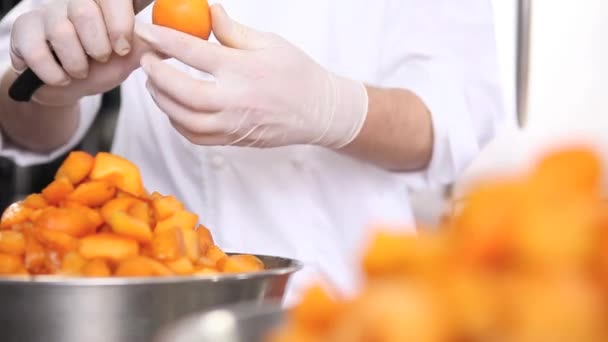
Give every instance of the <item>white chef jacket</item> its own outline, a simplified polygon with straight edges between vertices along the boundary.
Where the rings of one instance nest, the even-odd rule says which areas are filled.
[[[360,257],[373,225],[379,223],[400,223],[403,230],[414,232],[413,218],[407,190],[419,186],[440,186],[451,182],[500,128],[515,121],[504,113],[499,81],[491,5],[489,0],[318,0],[296,1],[272,0],[257,1],[223,0],[222,4],[235,19],[256,29],[274,32],[286,38],[333,72],[377,86],[406,88],[420,96],[432,113],[434,132],[433,158],[427,170],[409,173],[393,173],[323,148],[312,146],[294,146],[271,149],[232,147],[202,147],[193,145],[175,131],[144,88],[146,77],[141,70],[135,71],[122,85],[122,102],[112,151],[131,160],[140,167],[146,188],[179,197],[212,232],[219,246],[229,251],[284,256],[302,260],[306,266],[291,281],[286,302],[297,299],[303,287],[321,276],[348,296],[358,288]],[[20,166],[44,162],[66,151],[76,144],[91,124],[100,104],[100,95],[82,99],[82,118],[79,130],[70,142],[52,153],[42,155],[21,150],[5,141],[0,154],[13,158]],[[0,61],[8,66],[10,25],[17,15],[46,1],[24,0],[0,25]],[[207,76],[172,59],[175,65],[197,76]],[[138,20],[151,21],[151,6],[138,15]]]

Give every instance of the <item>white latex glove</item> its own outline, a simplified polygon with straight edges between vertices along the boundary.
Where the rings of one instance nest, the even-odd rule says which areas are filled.
[[[83,96],[104,92],[118,85],[135,69],[139,67],[139,59],[147,46],[140,41],[133,41],[134,13],[132,1],[114,0],[52,0],[42,7],[19,16],[14,22],[11,32],[11,60],[14,71],[21,74],[28,66],[46,84],[34,94],[33,100],[41,103],[61,105],[74,102]],[[50,46],[55,51],[61,63],[57,63],[51,53]]]
[[[261,147],[273,147],[297,144],[314,144],[332,148],[340,148],[350,143],[359,133],[366,118],[368,107],[367,91],[362,83],[346,79],[330,73],[297,48],[275,34],[258,32],[231,20],[220,5],[214,5],[211,9],[214,35],[222,45],[216,44],[163,27],[137,23],[134,31],[162,55],[175,58],[194,68],[214,75],[214,81],[206,81],[194,78],[165,63],[157,55],[145,54],[141,59],[142,66],[149,78],[147,86],[155,102],[168,116],[175,128],[191,142],[201,145],[231,145]]]

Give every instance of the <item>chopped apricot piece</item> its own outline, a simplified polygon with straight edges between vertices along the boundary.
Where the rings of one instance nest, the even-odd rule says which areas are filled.
[[[54,250],[46,250],[45,255],[43,271],[42,273],[47,274],[56,274],[61,268],[61,258],[60,253]]]
[[[74,250],[78,248],[79,240],[66,233],[60,231],[56,231],[45,229],[37,228],[33,233],[39,242],[44,246],[50,249],[60,251],[58,252],[65,253]]]
[[[195,263],[195,264],[197,267],[208,268],[217,268],[217,264],[216,261],[204,255],[205,256],[201,256]]]
[[[195,275],[210,275],[218,274],[222,273],[218,270],[214,268],[210,267],[200,267],[202,268],[195,269],[192,274]]]
[[[26,197],[23,201],[23,205],[26,207],[33,209],[40,209],[44,208],[48,206],[48,203],[42,194],[31,194]]]
[[[141,256],[133,256],[135,257],[128,258],[120,262],[116,270],[115,275],[121,277],[139,277],[162,276],[169,276],[173,275],[170,269],[161,263],[153,259]]]
[[[84,257],[88,259],[101,258],[108,259],[114,261],[119,261],[139,254],[139,245],[135,240],[112,233],[99,233],[99,234],[87,236],[81,239],[79,249],[79,253]]]
[[[116,190],[115,186],[109,182],[104,180],[98,181],[90,181],[80,184],[73,192],[68,195],[67,199],[90,207],[97,207],[102,205],[106,202],[114,197]]]
[[[199,224],[198,228],[196,230],[197,236],[198,234],[199,248],[201,253],[206,253],[207,249],[211,246],[214,245],[214,241],[210,231],[203,225]]]
[[[193,230],[198,222],[198,215],[197,215],[185,210],[182,210],[177,212],[170,217],[166,219],[158,221],[155,228],[155,231],[161,231],[165,230],[169,228],[178,227],[184,229],[188,229]]]
[[[22,258],[16,255],[10,254],[0,253],[0,274],[13,274],[23,269],[24,268]]]
[[[105,222],[100,213],[99,210],[91,208],[77,202],[67,201],[62,202],[62,207],[65,208],[77,210],[84,214],[88,218],[90,222],[95,228],[98,228]]]
[[[77,237],[81,237],[94,232],[97,228],[93,222],[89,218],[86,214],[79,210],[64,208],[49,207],[45,209],[34,223],[38,228],[62,232]]]
[[[24,206],[22,202],[16,202],[12,204],[4,211],[0,220],[0,229],[6,230],[11,229],[15,225],[23,223],[27,221],[32,211],[32,209]]]
[[[171,261],[179,258],[185,254],[185,247],[181,229],[177,228],[170,228],[163,231],[155,232],[151,244],[152,253],[155,259],[163,261]]]
[[[82,273],[83,267],[87,264],[87,260],[77,252],[75,250],[74,252],[70,252],[66,254],[63,258],[61,268],[61,273],[68,275],[81,275]]]
[[[228,258],[227,254],[222,251],[218,246],[214,245],[213,245],[208,248],[208,249],[205,256],[210,260],[216,265],[220,264]]]
[[[152,241],[152,232],[147,223],[129,215],[127,213],[120,211],[115,211],[110,217],[108,223],[112,228],[115,233],[132,238],[140,242],[145,243]]]
[[[51,204],[56,205],[66,198],[69,194],[73,192],[74,188],[72,183],[66,178],[58,178],[52,182],[46,187],[42,191],[42,195],[47,202]]]
[[[191,229],[182,228],[181,230],[184,243],[185,252],[192,262],[194,262],[199,259],[200,255],[199,240],[198,236],[195,230]]]
[[[256,272],[264,270],[264,266],[263,262],[256,257],[252,255],[233,255],[225,259],[221,266],[221,270],[226,273],[241,273]]]
[[[156,220],[160,221],[168,218],[179,211],[185,210],[183,204],[174,197],[172,196],[166,196],[156,195],[152,194],[152,204]]]
[[[0,253],[13,254],[17,255],[21,255],[25,253],[25,240],[22,232],[14,231],[0,231]]]
[[[24,235],[25,241],[25,251],[24,262],[25,268],[29,271],[34,274],[43,273],[46,271],[46,252],[42,245],[38,241],[33,234],[27,231]]]
[[[151,219],[152,213],[149,204],[143,201],[137,200],[126,212],[131,216],[145,223],[150,226],[152,221]]]
[[[113,213],[119,211],[124,212],[128,212],[129,208],[134,205],[137,201],[134,197],[129,196],[127,197],[116,198],[107,202],[101,209],[101,215],[106,222],[109,222]]]
[[[40,215],[43,213],[44,209],[32,209],[29,213],[28,217],[29,221],[31,221],[33,222],[39,219]]]
[[[139,169],[138,169],[136,165],[126,159],[116,155],[104,152],[101,152],[96,155],[93,168],[90,174],[90,178],[93,180],[107,180],[113,183],[117,188],[135,196],[141,196],[145,193]]]
[[[76,185],[85,179],[89,174],[93,168],[94,160],[93,156],[83,151],[71,151],[57,171],[54,179],[65,178],[69,179],[72,184]]]
[[[173,261],[169,261],[165,263],[168,268],[176,274],[181,275],[185,275],[190,274],[194,272],[194,266],[190,259],[186,257],[182,257]]]
[[[86,263],[82,269],[82,274],[87,277],[107,277],[111,275],[111,271],[109,266],[107,262],[103,259],[96,258]]]

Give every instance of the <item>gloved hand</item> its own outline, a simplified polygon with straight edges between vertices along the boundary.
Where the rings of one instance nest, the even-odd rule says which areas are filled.
[[[134,13],[132,1],[102,0],[52,0],[46,6],[26,13],[17,18],[13,25],[11,33],[11,58],[13,69],[19,74],[29,66],[46,85],[34,93],[33,100],[51,105],[62,105],[72,103],[86,95],[101,93],[118,85],[135,69],[139,67],[139,60],[146,47],[140,40],[133,41]],[[61,63],[57,63],[51,53],[49,46],[53,48]],[[86,57],[91,57],[93,62],[89,63]]]
[[[273,147],[297,144],[314,144],[332,148],[340,148],[350,143],[359,133],[366,118],[368,107],[367,91],[362,83],[337,76],[326,70],[301,51],[277,35],[255,31],[231,20],[220,5],[214,5],[211,10],[214,35],[222,45],[200,39],[163,27],[137,23],[134,31],[164,57],[175,58],[191,66],[214,76],[214,81],[206,81],[195,78],[163,62],[161,58],[153,54],[144,54],[141,61],[143,69],[149,77],[147,87],[155,102],[168,116],[175,128],[193,143],[201,145],[231,145],[261,147]]]

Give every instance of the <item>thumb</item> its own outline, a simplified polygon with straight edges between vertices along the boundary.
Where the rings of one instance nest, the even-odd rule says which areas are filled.
[[[222,45],[237,49],[256,49],[266,46],[266,34],[255,30],[239,23],[230,18],[221,4],[215,4],[211,6],[211,14],[212,18],[213,34]]]

